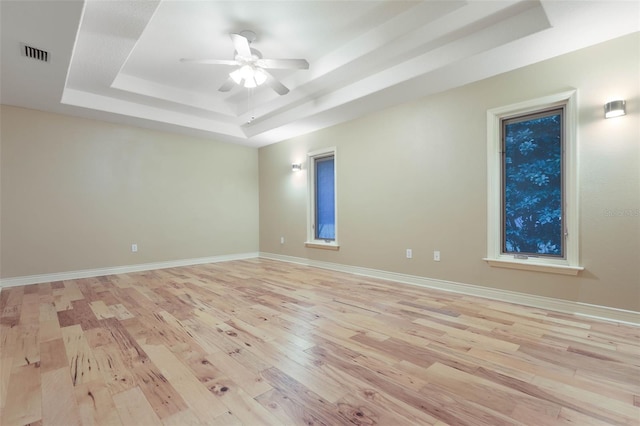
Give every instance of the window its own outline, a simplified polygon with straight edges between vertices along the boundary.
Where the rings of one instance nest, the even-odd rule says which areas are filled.
[[[315,159],[315,224],[314,235],[315,239],[321,239],[327,241],[335,241],[335,190],[334,155]]]
[[[573,91],[511,106],[489,110],[488,116],[488,252],[486,260],[493,266],[569,274],[577,274],[582,268],[578,266],[578,230],[576,144],[576,95]]]
[[[338,250],[337,237],[336,192],[336,152],[335,147],[308,153],[309,187],[309,204],[308,239],[306,245],[310,247],[331,249]]]
[[[563,228],[563,189],[562,180],[564,107],[551,110],[521,115],[514,118],[502,118],[501,131],[502,202],[501,209],[502,218],[501,222],[502,228],[501,238],[502,254],[513,254],[521,256],[535,256],[564,257]]]

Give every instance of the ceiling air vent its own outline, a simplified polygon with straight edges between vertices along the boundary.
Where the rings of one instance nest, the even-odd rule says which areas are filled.
[[[26,56],[26,57],[45,62],[49,62],[49,52],[21,43],[21,50],[22,56]]]

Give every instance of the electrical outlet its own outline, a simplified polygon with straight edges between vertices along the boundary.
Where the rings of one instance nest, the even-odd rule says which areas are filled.
[[[138,251],[138,247],[137,244],[132,244],[131,247],[131,252],[135,252],[134,253]]]
[[[285,243],[285,239],[284,236],[281,236],[280,240],[280,244],[284,244]]]
[[[440,251],[434,251],[433,254],[433,260],[436,261],[440,261]]]
[[[411,259],[412,257],[412,249],[406,249],[406,257],[407,259]]]

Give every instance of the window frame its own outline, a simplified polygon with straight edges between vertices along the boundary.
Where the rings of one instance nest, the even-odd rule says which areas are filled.
[[[487,187],[488,200],[487,223],[487,257],[483,259],[491,266],[573,275],[577,275],[584,268],[579,265],[579,225],[577,141],[577,90],[572,90],[519,103],[487,110]],[[564,258],[531,255],[525,258],[518,258],[513,254],[502,253],[503,198],[502,135],[502,120],[549,110],[558,107],[564,107],[563,128],[563,162],[562,166],[564,229],[565,237],[564,244]]]
[[[307,240],[305,243],[305,247],[333,250],[339,250],[338,237],[338,208],[337,203],[338,193],[337,174],[338,164],[336,147],[328,147],[307,153],[308,175],[308,204],[307,227]],[[333,156],[334,166],[334,240],[317,239],[315,231],[317,218],[316,205],[316,161],[325,159]]]
[[[560,115],[561,119],[560,124],[560,148],[561,152],[560,175],[560,190],[562,211],[561,216],[561,226],[563,228],[566,223],[565,198],[566,193],[565,188],[565,165],[566,155],[564,150],[566,134],[565,126],[566,110],[566,104],[535,111],[531,113],[523,113],[512,116],[504,117],[500,119],[501,128],[500,139],[501,145],[500,149],[501,155],[500,165],[501,169],[501,233],[500,237],[501,249],[501,255],[514,256],[538,257],[560,259],[565,259],[567,251],[564,236],[566,233],[566,229],[560,230],[560,236],[563,240],[561,246],[561,254],[557,255],[551,255],[527,252],[517,253],[511,253],[507,252],[507,222],[505,213],[507,200],[506,194],[507,186],[507,162],[506,131],[508,126],[515,123],[526,122],[545,117]]]

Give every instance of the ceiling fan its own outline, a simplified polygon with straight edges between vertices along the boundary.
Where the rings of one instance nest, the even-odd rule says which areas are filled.
[[[304,59],[264,59],[259,51],[249,46],[256,38],[256,33],[246,30],[237,34],[235,33],[230,34],[235,50],[235,56],[234,60],[214,59],[180,59],[181,62],[203,64],[232,66],[237,68],[229,74],[227,81],[217,90],[224,92],[230,91],[235,84],[250,88],[254,88],[262,84],[266,84],[279,94],[284,96],[290,90],[266,70],[271,69],[309,69],[309,62]]]

